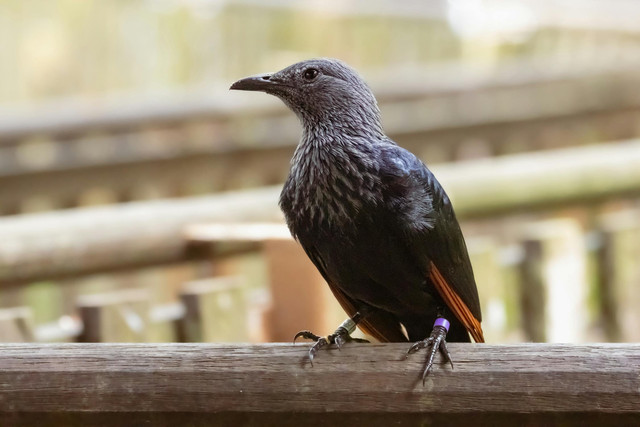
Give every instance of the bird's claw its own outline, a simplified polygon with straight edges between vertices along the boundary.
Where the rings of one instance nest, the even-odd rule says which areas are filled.
[[[433,337],[431,336],[421,341],[416,342],[410,347],[405,356],[405,359],[409,357],[412,354],[431,345],[433,342]]]
[[[315,334],[308,330],[303,330],[301,331],[300,331],[294,336],[293,341],[294,345],[298,338],[302,338],[317,341],[323,338]]]
[[[439,326],[435,326],[432,331],[429,337],[412,345],[407,352],[405,358],[414,353],[425,348],[430,348],[427,358],[426,364],[423,373],[422,380],[424,386],[427,377],[431,371],[436,353],[439,349],[453,370],[453,363],[447,347],[445,338],[448,331],[443,327]]]
[[[315,341],[309,350],[309,361],[313,367],[313,360],[319,350],[333,344],[340,350],[344,344],[348,342],[368,343],[369,341],[363,339],[351,337],[348,331],[344,327],[339,327],[335,332],[325,337],[319,336],[307,330],[299,331],[294,337],[294,343],[299,338],[309,339]]]

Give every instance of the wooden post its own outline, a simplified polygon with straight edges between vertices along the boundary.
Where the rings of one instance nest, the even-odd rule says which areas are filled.
[[[16,307],[12,308],[8,308],[0,309],[0,342],[29,342],[34,341],[33,324],[33,315],[31,309],[27,307]]]
[[[187,282],[180,294],[180,298],[185,308],[185,316],[177,321],[178,339],[183,342],[246,342],[248,335],[246,321],[246,298],[243,284],[241,279],[237,277],[217,277],[213,278]]]
[[[616,296],[617,291],[616,286],[618,270],[616,269],[615,250],[615,234],[609,230],[601,230],[591,237],[598,239],[595,251],[596,269],[595,273],[597,282],[598,298],[597,297],[600,324],[605,338],[610,342],[621,342],[621,331],[618,313],[619,308]]]
[[[544,342],[546,339],[546,327],[545,304],[546,298],[542,275],[542,246],[540,241],[534,240],[525,240],[522,244],[524,251],[524,257],[519,267],[520,277],[520,293],[521,323],[526,339],[533,342]]]
[[[587,320],[586,306],[587,292],[585,275],[586,269],[586,252],[581,228],[575,221],[568,219],[559,219],[531,223],[523,229],[524,241],[523,245],[525,254],[521,269],[521,287],[523,318],[523,325],[528,338],[533,341],[563,342],[584,340]]]
[[[497,244],[493,239],[476,237],[465,239],[478,288],[483,317],[482,326],[486,342],[509,342],[511,332],[507,314],[512,305],[518,304],[509,297],[500,269]]]
[[[335,300],[324,280],[298,243],[294,241],[285,225],[281,223],[215,223],[191,225],[187,228],[185,233],[191,249],[200,251],[204,250],[208,251],[214,262],[217,262],[219,253],[229,254],[259,251],[264,254],[267,264],[271,302],[270,307],[265,317],[267,341],[286,342],[291,341],[296,332],[302,329],[308,329],[320,334],[331,333],[346,316]]]
[[[267,259],[272,300],[272,309],[270,313],[271,341],[276,342],[290,342],[296,333],[304,329],[311,330],[317,334],[324,335],[332,332],[346,316],[333,296],[325,281],[299,244],[292,239],[286,240],[269,240],[265,242],[265,255]]]
[[[610,334],[607,338],[633,342],[640,340],[638,307],[640,303],[640,241],[640,212],[637,208],[604,215],[601,222],[601,232],[602,240],[598,251],[599,259],[598,269],[600,282],[600,288],[601,314],[606,331]]]
[[[313,367],[307,362],[307,345],[276,344],[256,345],[207,344],[0,344],[0,418],[3,424],[14,426],[47,425],[190,425],[205,426],[257,425],[298,426],[302,425],[375,426],[400,425],[477,425],[492,426],[521,425],[637,425],[640,421],[640,344],[553,345],[547,344],[485,345],[452,343],[448,346],[456,366],[453,370],[446,364],[437,364],[423,386],[421,376],[426,352],[421,352],[405,359],[407,344],[347,344],[341,351],[329,350],[317,355]]]
[[[98,294],[84,295],[78,298],[77,304],[84,329],[78,337],[78,342],[133,342],[146,340],[146,330],[150,306],[148,291],[144,289],[130,289]]]

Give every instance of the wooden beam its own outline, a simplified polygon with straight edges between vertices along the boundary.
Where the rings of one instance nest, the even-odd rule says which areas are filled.
[[[133,99],[95,105],[51,105],[44,109],[0,117],[0,215],[67,208],[95,203],[95,193],[103,204],[153,197],[171,197],[273,184],[283,181],[292,154],[300,136],[300,127],[295,117],[276,98],[228,92],[226,87],[203,98],[202,91],[161,100]],[[489,156],[635,137],[640,109],[640,95],[634,90],[640,83],[635,57],[629,54],[629,62],[572,63],[570,68],[551,66],[541,68],[529,61],[502,65],[497,69],[445,66],[414,70],[386,70],[383,78],[370,78],[381,107],[386,133],[399,144],[427,160],[441,162],[481,156]]]
[[[195,222],[222,221],[232,219],[245,221],[268,220],[280,220],[281,215],[277,206],[277,188],[268,188],[247,192],[231,192],[214,196],[175,200],[164,200],[115,205],[105,207],[76,209],[65,211],[0,218],[0,233],[3,237],[3,243],[0,247],[0,286],[26,282],[41,279],[85,275],[93,273],[163,264],[201,258],[207,255],[189,251],[184,234],[184,226]]]
[[[433,168],[434,172],[452,198],[458,216],[463,218],[489,216],[505,213],[525,212],[556,207],[565,207],[577,204],[588,204],[616,197],[640,196],[640,140],[631,140],[578,148],[568,148],[441,165]]]
[[[439,363],[423,385],[420,378],[426,354],[420,353],[404,359],[408,344],[349,344],[340,351],[323,351],[310,366],[306,358],[308,345],[274,344],[258,345],[202,344],[2,344],[0,348],[0,417],[19,422],[34,414],[47,418],[65,415],[70,423],[77,416],[101,425],[115,414],[128,415],[130,421],[144,419],[160,413],[190,413],[194,423],[207,421],[218,426],[225,417],[266,414],[279,425],[297,425],[287,421],[297,413],[308,423],[359,415],[357,425],[382,425],[376,417],[391,417],[398,423],[429,418],[457,420],[459,425],[469,425],[461,414],[503,424],[509,420],[546,416],[583,420],[604,415],[609,426],[640,417],[640,344],[550,345],[546,344],[491,345],[449,344],[455,363],[455,370]]]
[[[637,73],[638,60],[633,56],[622,57],[614,64],[589,60],[576,60],[570,64],[550,63],[541,68],[536,61],[523,60],[502,64],[499,68],[450,65],[389,69],[365,73],[380,104],[428,98],[451,98],[454,104],[460,104],[452,112],[438,117],[426,117],[421,122],[444,124],[450,127],[489,119],[495,121],[537,117],[624,107],[637,107],[640,99],[637,93],[626,89],[633,88],[640,78]],[[88,132],[116,133],[153,126],[174,126],[179,123],[201,120],[227,120],[237,116],[272,117],[287,114],[283,104],[272,98],[229,93],[226,84],[204,92],[198,88],[158,99],[138,98],[107,100],[98,103],[62,102],[54,103],[26,112],[4,113],[0,120],[0,146],[12,144],[35,135],[45,135],[56,138],[69,139]],[[474,111],[459,107],[474,101],[474,105],[480,105],[478,97],[493,100],[497,108]],[[548,103],[549,95],[557,97],[557,89],[563,89],[561,102]],[[281,135],[282,129],[273,129]],[[506,98],[513,102],[505,104]],[[605,90],[607,97],[600,95]]]
[[[282,221],[277,202],[280,186],[196,198],[140,202],[97,208],[86,208],[57,212],[0,218],[0,285],[57,277],[69,276],[203,258],[205,254],[189,251],[184,232],[186,226],[194,223],[244,221],[249,222]],[[453,200],[459,219],[475,218],[576,205],[592,204],[615,198],[640,196],[640,140],[596,146],[557,150],[436,166],[432,169]]]

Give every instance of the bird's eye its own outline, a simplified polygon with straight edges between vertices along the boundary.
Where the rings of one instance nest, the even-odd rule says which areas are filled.
[[[309,68],[304,71],[303,76],[305,79],[310,81],[311,80],[315,79],[319,73],[319,72],[317,69],[313,68]]]

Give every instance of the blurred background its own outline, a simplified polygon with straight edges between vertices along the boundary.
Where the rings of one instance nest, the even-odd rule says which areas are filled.
[[[640,335],[640,218],[640,24],[640,3],[629,0],[496,1],[468,0],[399,1],[189,0],[123,0],[110,2],[5,0],[0,2],[0,341],[229,341],[246,342],[289,341],[300,328],[323,334],[331,332],[346,317],[311,264],[288,235],[276,202],[301,130],[295,117],[276,100],[264,94],[228,92],[229,84],[243,76],[277,70],[302,59],[320,56],[338,57],[358,69],[376,93],[388,135],[427,161],[452,197],[467,240],[481,297],[487,342],[547,342],[638,341]]]

